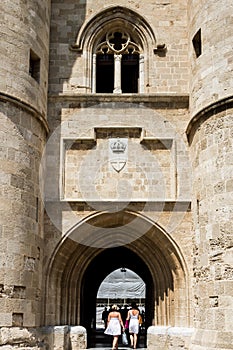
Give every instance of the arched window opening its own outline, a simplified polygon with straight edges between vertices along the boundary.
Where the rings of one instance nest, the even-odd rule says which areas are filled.
[[[71,45],[70,49],[76,51],[83,56],[85,64],[84,71],[86,91],[94,93],[143,93],[148,91],[151,67],[153,66],[151,48],[157,48],[153,50],[164,50],[165,46],[158,46],[157,40],[153,29],[143,16],[127,7],[118,6],[110,6],[91,16],[87,22],[85,21],[77,34],[75,43]],[[105,59],[101,60],[100,55],[106,55]],[[130,60],[126,58],[130,54]]]
[[[135,42],[127,32],[120,29],[109,31],[102,37],[97,46],[93,58],[93,92],[102,93],[135,93],[139,92],[139,64],[141,52],[142,51],[139,45],[135,43]]]

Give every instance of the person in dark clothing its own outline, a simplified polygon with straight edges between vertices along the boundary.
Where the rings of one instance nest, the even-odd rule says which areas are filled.
[[[105,328],[106,330],[108,317],[109,311],[108,313],[107,307],[105,307],[102,313],[102,319],[104,322]]]
[[[128,310],[127,305],[125,305],[124,308],[120,309],[122,310],[120,311],[123,323],[125,324],[126,318],[127,318]]]

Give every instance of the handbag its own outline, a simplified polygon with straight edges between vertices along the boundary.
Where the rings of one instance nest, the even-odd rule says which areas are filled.
[[[129,327],[129,320],[126,320],[125,323],[125,329],[128,329]]]
[[[122,344],[124,345],[128,345],[128,342],[127,335],[124,331],[122,334]]]

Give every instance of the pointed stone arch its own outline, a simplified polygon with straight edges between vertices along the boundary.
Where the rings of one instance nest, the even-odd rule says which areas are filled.
[[[118,6],[113,6],[107,8],[91,17],[83,24],[78,33],[75,42],[71,47],[71,49],[84,56],[84,68],[86,79],[86,86],[90,87],[92,93],[96,93],[96,46],[104,35],[110,30],[120,28],[128,33],[128,34],[132,39],[140,48],[138,67],[138,79],[139,83],[137,88],[135,91],[141,93],[145,91],[145,87],[149,85],[149,74],[153,53],[153,49],[156,45],[156,36],[153,29],[143,16],[132,10],[126,7]],[[119,89],[115,89],[115,92],[121,92]]]
[[[87,314],[83,312],[87,300],[86,296],[89,290],[96,294],[101,282],[113,269],[122,265],[132,267],[131,263],[127,256],[132,256],[137,267],[135,271],[147,282],[150,293],[147,299],[151,301],[149,307],[151,311],[147,318],[147,325],[189,326],[189,288],[186,264],[179,248],[171,237],[159,226],[140,214],[127,210],[115,213],[97,213],[88,217],[81,223],[68,232],[62,239],[56,248],[48,266],[46,277],[45,306],[45,325],[84,325],[87,329],[90,318],[84,320]],[[77,233],[81,232],[81,238],[85,232],[89,235],[92,227],[96,241],[101,240],[101,230],[94,230],[98,227],[110,228],[118,225],[119,233],[116,238],[118,245],[104,248],[87,245],[77,239]],[[110,258],[118,257],[120,253],[121,259],[117,266]],[[131,238],[127,244],[123,244],[125,235],[131,235]],[[103,266],[103,257],[109,257],[108,263]],[[93,266],[97,269],[91,280],[90,269],[93,273]],[[134,223],[130,231],[127,225],[127,222]],[[113,239],[109,230],[109,243]],[[108,231],[106,231],[103,240],[107,237]],[[89,294],[91,298],[95,294]],[[144,230],[141,235],[140,230]]]
[[[140,39],[146,50],[149,46],[152,47],[156,45],[156,37],[154,31],[150,25],[145,19],[145,18],[138,13],[126,7],[118,6],[111,6],[96,14],[87,20],[82,26],[77,34],[75,43],[71,47],[71,49],[76,50],[81,53],[84,49],[91,50],[94,42],[101,37],[105,30],[114,26],[123,25],[130,33],[135,32]]]

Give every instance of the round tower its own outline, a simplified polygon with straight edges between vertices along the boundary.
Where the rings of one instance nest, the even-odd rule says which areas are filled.
[[[233,335],[231,322],[233,309],[232,289],[233,285],[232,276],[233,252],[232,248],[233,210],[232,202],[233,194],[233,158],[232,154],[233,144],[233,86],[232,81],[233,61],[232,40],[233,42],[232,21],[233,5],[231,1],[218,1],[208,0],[204,2],[189,0],[191,70],[190,103],[191,120],[188,126],[187,132],[189,140],[193,174],[193,204],[195,237],[194,242],[194,301],[195,315],[194,319],[195,333],[192,344],[191,350],[224,349],[230,349]]]
[[[190,39],[191,47],[190,46],[191,70],[190,95],[191,111],[192,117],[203,109],[215,104],[224,99],[226,100],[232,96],[233,89],[232,78],[233,63],[232,42],[233,37],[232,28],[232,17],[233,5],[230,0],[225,1],[223,0],[218,1],[218,6],[214,0],[210,0],[203,2],[201,1],[189,0]]]
[[[46,120],[49,31],[50,6],[48,0],[31,0],[25,1],[11,0],[0,3],[1,20],[0,81],[0,100],[1,108],[0,117],[1,131],[0,136],[1,154],[0,158],[1,172],[1,213],[1,223],[0,230],[1,236],[0,259],[1,272],[0,277],[0,300],[1,304],[0,319],[0,327],[35,327],[40,326],[42,269],[43,241],[43,209],[41,203],[38,175],[41,156],[45,142],[48,129]],[[17,335],[17,342],[11,339],[15,337],[12,332],[9,340],[4,339],[4,344],[20,342],[21,335]],[[24,333],[24,343],[27,337]]]

